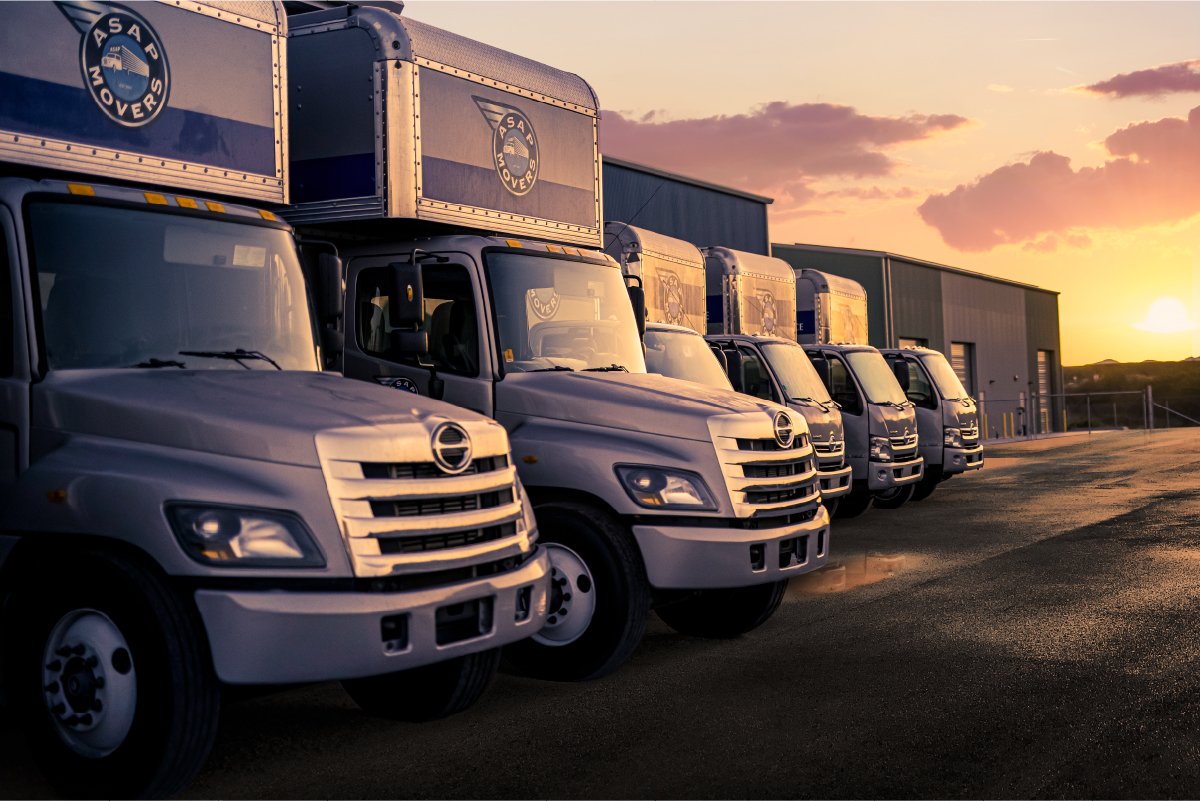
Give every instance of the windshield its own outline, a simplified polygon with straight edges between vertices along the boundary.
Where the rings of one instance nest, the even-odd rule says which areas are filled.
[[[698,333],[674,331],[647,330],[645,336],[646,353],[645,358],[648,371],[721,389],[732,390],[732,386],[727,375],[706,341]]]
[[[832,401],[828,391],[802,347],[793,344],[773,343],[763,343],[761,348],[789,400],[809,399],[824,404]]]
[[[968,397],[968,392],[963,386],[959,378],[943,354],[939,352],[921,354],[921,361],[931,376],[942,397],[947,400],[960,400]]]
[[[30,204],[33,258],[41,309],[42,336],[50,369],[133,367],[182,367],[202,369],[320,369],[304,280],[291,236],[286,230],[233,222],[228,218],[205,218],[88,204],[39,201]]]
[[[868,401],[875,404],[907,404],[907,398],[886,361],[878,351],[850,351],[844,354],[851,369],[861,385]]]
[[[622,369],[635,373],[646,373],[641,344],[624,280],[616,266],[517,253],[493,252],[485,257],[504,371],[515,372],[560,369]]]

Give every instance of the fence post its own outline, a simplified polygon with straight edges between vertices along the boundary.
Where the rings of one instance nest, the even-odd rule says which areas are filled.
[[[1155,427],[1155,414],[1153,396],[1152,385],[1147,385],[1146,392],[1147,405],[1149,412],[1149,430],[1153,431]]]
[[[1165,410],[1166,423],[1165,427],[1169,430],[1170,426],[1170,414],[1169,401],[1165,400],[1163,406]]]
[[[1087,414],[1087,427],[1089,435],[1090,436],[1092,432],[1091,413],[1090,394],[1087,394],[1085,398],[1086,402]]]
[[[1113,414],[1114,428],[1120,429],[1118,422],[1117,417],[1117,404],[1114,400],[1113,405]]]

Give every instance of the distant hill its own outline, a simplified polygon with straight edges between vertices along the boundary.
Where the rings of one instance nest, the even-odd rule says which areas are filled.
[[[1065,391],[1069,393],[1096,393],[1143,390],[1148,386],[1152,387],[1154,401],[1159,404],[1165,404],[1187,416],[1200,420],[1200,357],[1192,357],[1183,361],[1167,362],[1150,360],[1134,363],[1124,363],[1109,359],[1097,363],[1063,368]],[[1172,418],[1172,426],[1181,422]],[[1160,409],[1158,415],[1164,414]]]

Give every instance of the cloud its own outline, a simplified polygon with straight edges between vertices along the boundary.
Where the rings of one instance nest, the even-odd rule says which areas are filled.
[[[963,251],[987,251],[1003,244],[1033,242],[1034,249],[1053,248],[1042,238],[1049,234],[1085,236],[1076,229],[1106,227],[1126,229],[1179,221],[1200,213],[1200,107],[1193,108],[1187,119],[1171,118],[1131,125],[1110,135],[1103,144],[1111,159],[1100,167],[1073,169],[1068,158],[1053,152],[1038,152],[1025,162],[1004,166],[950,192],[929,196],[918,210],[923,220],[938,230],[946,244]]]
[[[1190,60],[1117,75],[1104,81],[1081,87],[1082,91],[1119,98],[1139,96],[1146,97],[1158,97],[1173,93],[1200,92],[1200,60]]]
[[[1050,234],[1035,241],[1029,242],[1023,245],[1022,249],[1027,252],[1046,253],[1056,252],[1060,244],[1064,244],[1070,247],[1078,249],[1085,249],[1091,246],[1092,240],[1086,233],[1078,232],[1072,232],[1060,237],[1054,234]]]
[[[987,89],[992,92],[999,93],[1011,93],[1015,91],[1013,87],[1003,84],[988,84]]]
[[[795,104],[779,101],[758,106],[748,113],[662,121],[657,114],[638,117],[616,111],[604,111],[601,120],[601,145],[603,153],[755,192],[786,195],[794,205],[814,199],[813,180],[828,177],[880,177],[892,175],[899,164],[887,154],[892,147],[927,139],[967,125],[968,119],[954,114],[912,115],[897,117],[863,115],[850,106],[823,103]]]

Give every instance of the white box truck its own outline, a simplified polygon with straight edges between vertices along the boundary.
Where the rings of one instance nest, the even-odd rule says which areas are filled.
[[[786,405],[805,418],[815,453],[823,503],[832,515],[840,497],[850,491],[850,469],[845,463],[841,417],[807,357],[791,340],[777,336],[753,336],[736,327],[767,319],[772,330],[792,330],[788,315],[795,313],[787,303],[775,304],[773,297],[791,298],[795,296],[793,272],[783,261],[722,248],[714,249],[710,258],[691,243],[619,222],[606,224],[606,252],[619,260],[626,275],[639,279],[645,288],[647,325],[644,339],[649,370],[669,376],[732,389],[768,402]],[[707,358],[698,335],[713,328],[707,318],[708,309],[721,309],[721,333],[710,333],[707,340],[715,359]],[[720,292],[719,296],[706,295],[706,290]]]
[[[810,269],[795,270],[797,301],[797,337],[842,413],[848,461],[853,470],[853,489],[839,504],[838,515],[850,517],[863,513],[871,504],[883,508],[899,508],[911,498],[923,475],[924,463],[918,449],[918,421],[914,407],[879,351],[867,344],[867,298],[865,290],[856,282]]]
[[[500,647],[537,632],[546,618],[550,568],[500,426],[475,412],[323,373],[313,311],[291,228],[269,211],[242,205],[236,199],[283,203],[287,190],[282,92],[286,21],[279,6],[266,3],[140,3],[133,6],[38,2],[0,4],[0,645],[7,710],[21,725],[37,761],[60,792],[91,797],[167,796],[181,789],[203,765],[216,731],[225,686],[343,680],[355,701],[372,713],[414,720],[452,712],[473,702],[496,669]],[[340,264],[326,256],[318,272],[340,282]]]
[[[675,629],[707,636],[733,636],[759,626],[778,609],[787,579],[826,562],[829,520],[820,500],[804,418],[781,411],[771,415],[747,398],[647,374],[636,316],[618,264],[601,252],[597,98],[579,77],[398,15],[393,7],[330,8],[292,17],[288,55],[294,95],[289,143],[297,189],[287,216],[306,232],[336,242],[347,262],[345,318],[322,321],[345,333],[342,369],[349,376],[451,401],[499,420],[509,431],[520,476],[534,501],[541,539],[551,553],[554,579],[546,628],[508,653],[528,673],[562,680],[602,676],[627,660],[640,640],[651,605]],[[419,265],[425,300],[420,327],[404,326],[391,311],[412,304],[395,270]],[[429,334],[427,352],[410,344],[416,330]]]
[[[914,405],[918,424],[919,450],[925,464],[923,477],[914,490],[911,500],[918,501],[929,497],[940,483],[956,475],[981,469],[984,463],[983,447],[980,438],[978,408],[943,353],[929,348],[881,349],[910,402]]]

